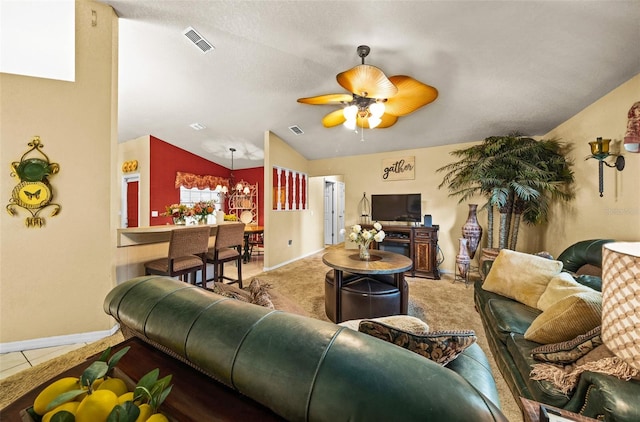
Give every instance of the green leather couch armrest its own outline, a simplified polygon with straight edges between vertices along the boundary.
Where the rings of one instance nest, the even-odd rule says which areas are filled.
[[[633,380],[627,381],[605,374],[593,372],[583,372],[575,391],[570,401],[565,408],[569,410],[595,419],[604,420],[608,422],[640,422],[640,382]]]

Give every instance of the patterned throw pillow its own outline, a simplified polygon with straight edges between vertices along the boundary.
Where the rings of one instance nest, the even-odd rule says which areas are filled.
[[[533,348],[530,355],[537,360],[546,362],[567,364],[574,362],[588,353],[603,343],[600,335],[601,329],[601,325],[583,334],[578,336],[571,340],[559,343],[549,344]]]
[[[429,327],[427,323],[416,317],[405,315],[393,315],[384,317],[370,318],[366,319],[370,321],[379,322],[393,327],[402,330],[415,334],[422,334],[429,331]],[[359,323],[365,319],[352,320],[344,321],[338,324],[339,325],[349,328],[355,331],[359,331]]]
[[[421,355],[435,362],[444,366],[453,360],[468,347],[474,343],[477,339],[473,330],[453,331],[436,331],[419,334],[415,334],[398,329],[376,321],[366,320],[360,321],[359,331],[389,342]]]
[[[248,299],[240,294],[227,289],[218,283],[213,283],[213,287],[207,289],[221,296],[238,300],[248,302]]]
[[[251,303],[271,309],[275,309],[270,297],[268,290],[271,286],[268,284],[262,284],[259,279],[255,278],[251,282],[249,286],[249,291],[251,294]]]

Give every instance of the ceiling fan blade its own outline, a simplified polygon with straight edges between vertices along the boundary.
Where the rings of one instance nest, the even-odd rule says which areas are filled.
[[[376,125],[376,129],[381,128],[385,128],[389,127],[393,125],[397,122],[398,118],[397,116],[386,113],[384,113],[381,118],[381,122],[377,127]]]
[[[326,115],[322,120],[323,125],[327,128],[337,126],[345,122],[347,120],[344,116],[343,109],[338,109]]]
[[[438,93],[437,89],[431,86],[427,85],[408,76],[399,75],[389,77],[389,80],[398,87],[398,93],[394,96],[389,98],[385,104],[385,112],[397,116],[404,116],[432,102],[438,97]]]
[[[398,92],[398,88],[386,76],[379,68],[369,65],[359,65],[344,72],[339,73],[336,78],[339,84],[348,91],[362,97],[373,98],[389,98],[393,96]]]
[[[313,97],[299,98],[297,101],[301,103],[316,105],[333,104],[337,104],[348,103],[354,100],[352,94],[327,94]]]

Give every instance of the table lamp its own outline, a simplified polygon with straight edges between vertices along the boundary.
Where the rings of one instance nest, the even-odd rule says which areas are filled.
[[[636,369],[640,370],[640,242],[614,242],[603,245],[603,273],[602,296],[602,339],[607,348],[618,357]]]

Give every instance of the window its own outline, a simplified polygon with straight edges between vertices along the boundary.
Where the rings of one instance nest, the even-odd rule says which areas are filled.
[[[188,206],[192,206],[196,203],[202,201],[213,201],[216,210],[222,210],[222,197],[220,193],[215,191],[208,188],[204,189],[199,189],[195,187],[190,189],[182,186],[180,188],[180,203]]]

